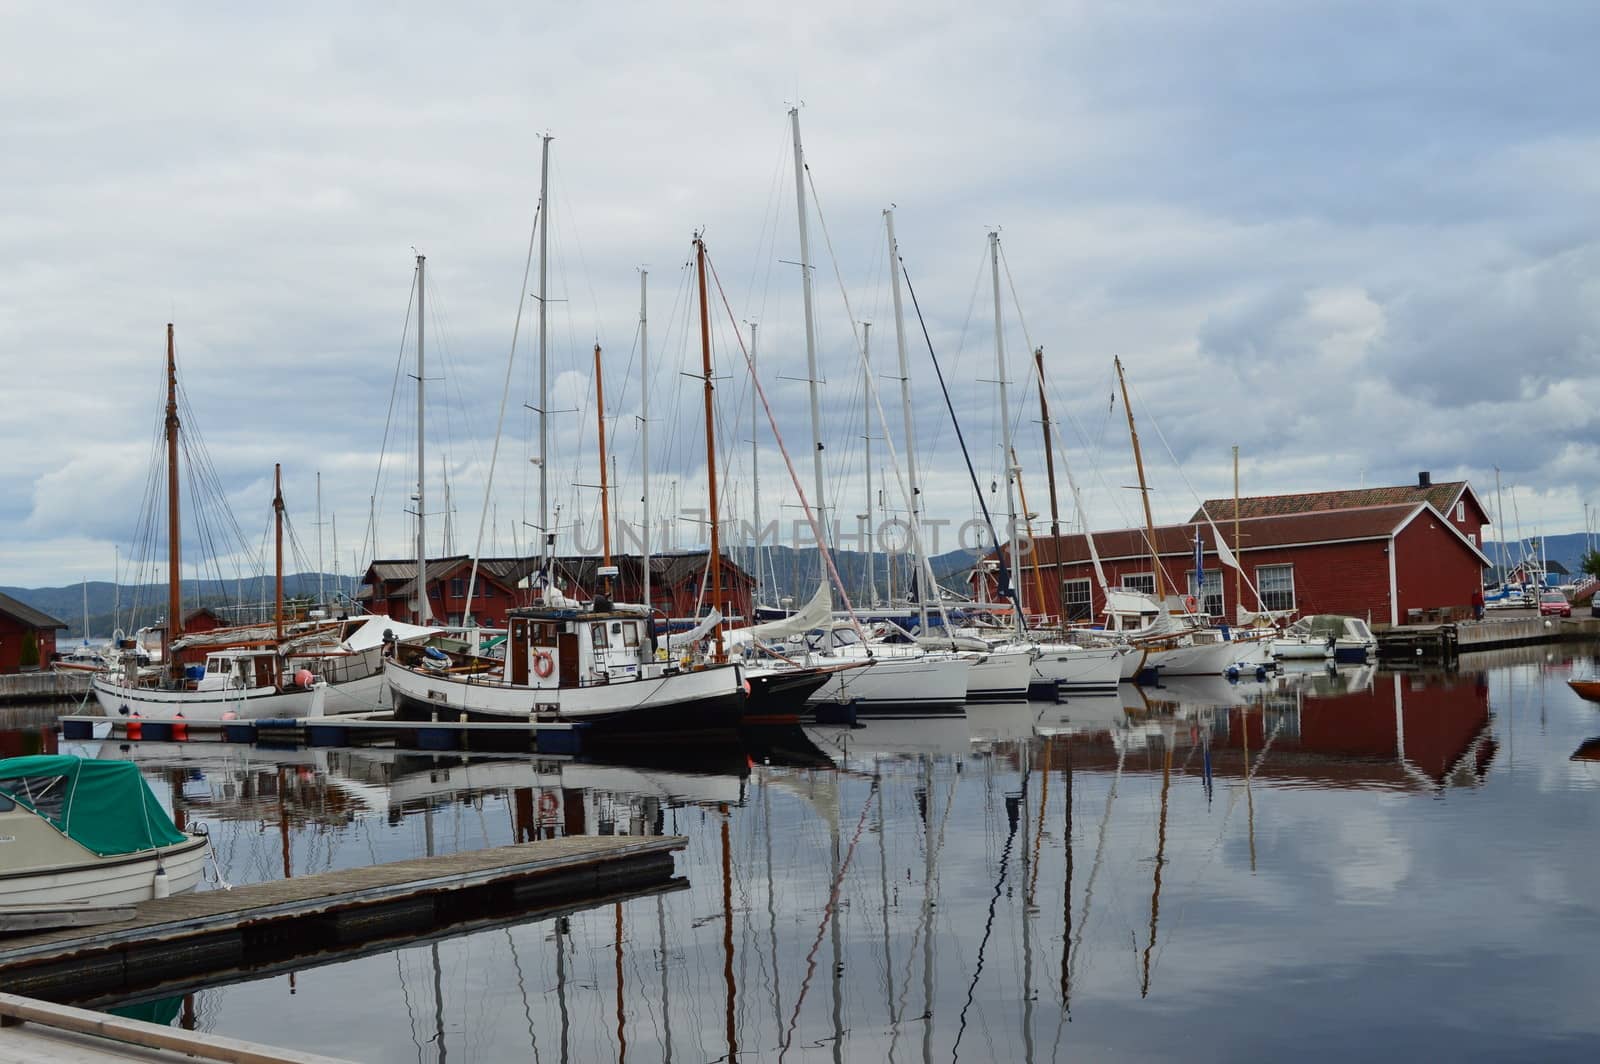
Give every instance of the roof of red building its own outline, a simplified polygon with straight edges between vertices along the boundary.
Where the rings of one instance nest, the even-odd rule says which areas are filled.
[[[1242,551],[1387,539],[1428,507],[1426,503],[1410,503],[1258,517],[1240,520]],[[1103,561],[1147,557],[1150,553],[1145,529],[1127,529],[1093,533],[1096,550]],[[1085,534],[1063,535],[1058,542],[1047,536],[1034,539],[1038,565],[1083,563],[1091,560]],[[1166,557],[1192,555],[1196,524],[1160,526],[1155,531],[1159,553]],[[1197,525],[1207,554],[1217,552],[1212,526],[1203,522]],[[1220,526],[1225,544],[1233,549],[1231,520]],[[1480,554],[1476,548],[1462,538],[1462,545]],[[1430,510],[1448,527],[1441,514]]]
[[[1238,499],[1239,515],[1242,519],[1347,509],[1428,502],[1441,513],[1447,513],[1461,495],[1470,489],[1467,481],[1453,481],[1422,486],[1417,484],[1251,497]],[[1235,501],[1231,498],[1206,500],[1189,520],[1201,521],[1208,512],[1214,521],[1232,520]]]
[[[69,625],[21,601],[0,593],[0,613],[11,617],[25,627],[36,629],[66,629]]]

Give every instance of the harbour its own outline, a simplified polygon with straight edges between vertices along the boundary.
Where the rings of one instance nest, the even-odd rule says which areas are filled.
[[[1266,681],[1189,678],[1053,703],[994,704],[931,720],[807,726],[784,743],[681,754],[671,766],[370,747],[275,750],[221,742],[151,743],[38,737],[37,744],[135,760],[166,803],[209,828],[226,878],[286,886],[309,881],[457,852],[488,861],[529,837],[659,844],[671,851],[672,889],[613,895],[429,931],[418,924],[349,945],[325,930],[308,956],[211,966],[200,956],[133,991],[84,985],[66,1003],[122,1011],[135,1002],[171,1002],[168,1020],[247,1040],[361,1061],[407,1056],[484,1062],[534,1050],[573,1059],[919,1055],[1041,1058],[1054,1051],[1133,1059],[1199,1031],[1201,1059],[1274,1059],[1311,1037],[1331,1056],[1344,1056],[1357,1032],[1305,1002],[1336,994],[1394,1047],[1422,1037],[1443,1051],[1577,1060],[1593,1026],[1558,1007],[1561,979],[1599,942],[1600,914],[1569,889],[1552,909],[1521,871],[1537,867],[1544,883],[1578,883],[1590,875],[1586,853],[1565,843],[1597,780],[1581,752],[1600,735],[1600,714],[1563,682],[1596,669],[1596,644],[1561,642],[1461,654],[1452,669],[1288,666]],[[1217,1016],[1213,1001],[1221,978],[1272,1018],[1241,1027]],[[1495,1002],[1507,972],[1518,979],[1518,1024],[1503,1025]],[[184,904],[231,907],[206,889]],[[1426,972],[1428,989],[1395,990]],[[1486,923],[1476,898],[1501,915]]]

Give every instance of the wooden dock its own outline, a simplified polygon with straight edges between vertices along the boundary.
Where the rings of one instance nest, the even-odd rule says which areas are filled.
[[[673,853],[687,845],[683,837],[577,836],[442,856],[427,857],[221,890],[192,893],[139,904],[133,921],[92,928],[69,928],[0,939],[0,984],[10,991],[60,1001],[82,1001],[130,994],[172,982],[301,965],[297,957],[360,952],[377,942],[386,948],[452,927],[525,919],[551,909],[581,906],[675,884]]]
[[[128,718],[70,714],[59,718],[63,738],[76,742],[107,737],[123,741],[215,741],[269,745],[275,747],[353,747],[377,745],[428,752],[536,753],[546,755],[575,755],[583,750],[586,725],[567,722],[473,721],[407,721],[394,719],[390,710],[303,718],[273,718],[229,721],[192,719],[184,721],[184,738],[178,738],[173,721],[139,720],[139,738],[130,739]]]
[[[1600,637],[1600,621],[1588,618],[1529,617],[1499,618],[1491,616],[1484,619],[1432,624],[1412,624],[1391,626],[1374,630],[1379,642],[1379,655],[1383,660],[1396,662],[1411,660],[1439,661],[1453,659],[1461,653],[1506,647]]]
[[[108,1064],[135,1061],[181,1064],[198,1060],[244,1064],[350,1064],[345,1060],[305,1052],[276,1048],[234,1038],[196,1032],[36,1000],[0,992],[0,1064]]]

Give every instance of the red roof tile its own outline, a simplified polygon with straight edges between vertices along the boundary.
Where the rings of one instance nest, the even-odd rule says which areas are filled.
[[[1238,500],[1241,519],[1356,508],[1430,502],[1440,513],[1446,513],[1467,487],[1467,481],[1435,483],[1426,488],[1414,484],[1408,485],[1251,497]],[[1214,521],[1233,520],[1234,500],[1230,498],[1205,500],[1202,512],[1208,512]],[[1190,517],[1191,522],[1203,519],[1201,510]]]

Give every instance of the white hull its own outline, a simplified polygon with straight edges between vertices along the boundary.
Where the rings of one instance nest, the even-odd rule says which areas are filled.
[[[325,707],[325,714],[346,714],[377,711],[391,707],[384,675],[380,672],[370,676],[344,682],[332,683],[328,686]]]
[[[809,698],[808,704],[814,707],[826,703],[855,703],[859,712],[893,712],[907,714],[953,712],[965,704],[969,663],[963,659],[922,656],[878,658],[870,667],[839,672]]]
[[[189,721],[215,722],[227,719],[303,718],[323,715],[327,689],[325,682],[306,689],[285,692],[275,687],[226,690],[164,690],[156,688],[131,687],[101,674],[93,680],[96,697],[106,717],[121,718],[137,713],[141,718],[151,720],[171,720],[180,713]]]
[[[529,722],[545,715],[560,721],[595,724],[626,723],[646,733],[657,723],[666,731],[682,727],[735,727],[743,708],[743,667],[735,664],[685,672],[664,672],[651,665],[643,678],[569,688],[520,686],[497,680],[474,680],[411,668],[389,659],[385,664],[385,676],[396,707],[453,712],[471,717]]]
[[[1141,653],[1120,647],[1085,648],[1069,644],[1041,644],[1032,665],[1033,675],[1043,683],[1055,683],[1062,688],[1093,689],[1113,689],[1124,678],[1123,671],[1131,658],[1135,673]]]
[[[1272,653],[1275,658],[1297,660],[1317,660],[1334,657],[1334,648],[1326,640],[1306,639],[1279,639],[1272,642]]]
[[[1033,663],[1029,654],[1021,650],[998,650],[987,654],[975,655],[969,658],[966,698],[967,702],[1010,702],[1026,699],[1033,674]]]
[[[1194,643],[1169,649],[1149,649],[1147,666],[1158,668],[1161,676],[1220,676],[1232,665],[1252,661],[1255,655],[1262,652],[1260,643],[1227,641]]]
[[[154,895],[154,877],[158,859],[166,872],[169,893],[175,894],[193,889],[201,877],[209,844],[203,838],[141,854],[116,857],[95,858],[82,863],[20,873],[0,872],[0,905],[43,905],[87,902],[108,905],[126,905],[150,900]]]

